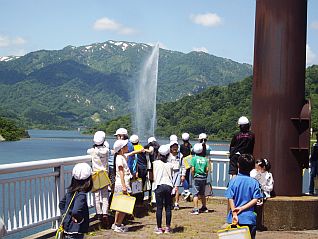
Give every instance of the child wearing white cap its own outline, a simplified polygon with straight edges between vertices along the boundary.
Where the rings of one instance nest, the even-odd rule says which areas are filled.
[[[121,193],[126,194],[131,192],[130,181],[130,179],[132,176],[127,163],[127,158],[124,154],[128,153],[128,139],[124,140],[119,139],[115,141],[113,148],[116,155],[115,162],[116,171],[115,182],[114,193]],[[112,224],[112,229],[116,232],[125,232],[129,230],[122,224],[122,223],[126,214],[121,212],[116,211],[115,216],[115,221],[113,225]]]
[[[168,155],[170,154],[170,145],[161,145],[158,150],[158,159],[153,162],[153,172],[154,176],[153,189],[155,193],[157,210],[156,211],[156,216],[157,226],[155,230],[155,234],[170,233],[172,228],[170,228],[171,224],[172,212],[171,213],[172,205],[172,194],[171,196],[173,186],[172,177],[172,173],[173,167],[172,163],[167,162]],[[162,227],[162,215],[164,206],[165,206],[166,216],[166,226],[165,231]]]
[[[178,187],[181,186],[181,170],[183,170],[183,167],[181,167],[182,159],[183,156],[182,155],[178,149],[179,149],[179,146],[178,141],[170,141],[170,153],[168,157],[168,162],[172,163],[173,165],[173,195],[175,195],[174,211],[175,210],[179,210],[179,191]]]
[[[87,150],[87,154],[91,155],[92,159],[92,166],[93,172],[104,171],[108,174],[109,172],[108,168],[109,150],[109,145],[105,139],[106,135],[104,131],[97,131],[94,135],[93,139],[94,143],[93,147]],[[104,187],[94,192],[94,202],[96,211],[96,215],[97,219],[102,221],[104,227],[108,228],[108,212],[109,198],[108,187]]]
[[[192,214],[197,215],[202,212],[208,212],[206,205],[205,191],[205,187],[209,170],[208,163],[208,159],[203,156],[204,155],[204,151],[203,146],[201,143],[196,143],[193,148],[193,151],[195,155],[191,160],[191,172],[194,179],[194,187],[195,191],[193,200],[194,204],[194,207],[191,213]],[[198,201],[199,197],[201,198],[202,206],[199,210],[198,206]]]
[[[93,184],[91,175],[92,171],[91,167],[86,163],[79,163],[74,166],[72,173],[72,177],[71,184],[68,188],[68,191],[59,204],[59,207],[62,215],[66,213],[68,207],[69,207],[68,212],[65,216],[63,223],[65,238],[73,238],[80,239],[84,238],[84,233],[87,233],[89,228],[89,212],[87,202],[87,192],[91,191]]]

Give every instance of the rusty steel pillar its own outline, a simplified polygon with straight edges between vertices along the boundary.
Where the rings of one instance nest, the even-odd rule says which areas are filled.
[[[302,194],[302,168],[307,167],[308,163],[310,112],[310,104],[305,101],[305,83],[306,49],[307,5],[307,0],[256,0],[256,7],[254,59],[252,110],[252,125],[256,138],[254,152],[256,158],[263,157],[269,159],[272,166],[272,171],[275,183],[274,188],[276,194],[282,196],[297,196]]]

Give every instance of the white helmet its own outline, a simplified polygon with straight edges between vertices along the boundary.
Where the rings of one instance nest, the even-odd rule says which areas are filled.
[[[72,171],[72,175],[75,179],[80,180],[84,180],[90,177],[92,173],[92,169],[91,166],[86,163],[79,163],[75,165]]]
[[[131,135],[130,140],[131,143],[135,144],[139,142],[139,138],[138,135]]]
[[[170,148],[168,144],[164,144],[166,145],[161,145],[158,150],[159,154],[163,155],[164,156],[168,155],[170,152]]]
[[[170,141],[178,141],[178,137],[177,136],[173,134],[173,135],[170,136]]]
[[[113,146],[113,148],[115,152],[116,153],[117,153],[124,147],[128,144],[128,140],[127,139],[125,140],[116,140]]]
[[[249,121],[247,117],[243,116],[241,116],[238,120],[238,125],[242,125],[249,124]]]
[[[170,141],[169,147],[170,145],[170,147],[174,145],[179,145],[178,142],[179,141]]]
[[[96,145],[102,145],[104,142],[106,136],[104,131],[97,131],[94,135],[94,136],[93,140]]]
[[[114,133],[115,136],[120,135],[128,135],[128,131],[124,128],[119,128],[118,130],[117,128],[115,135]]]
[[[148,144],[157,140],[156,139],[155,137],[151,137],[149,138],[148,139]]]
[[[207,135],[205,133],[201,133],[199,136],[199,140],[203,139],[207,139]]]
[[[203,147],[201,143],[196,143],[193,148],[193,150],[195,154],[199,154],[202,153],[203,149]]]
[[[182,136],[182,140],[186,141],[189,140],[189,136],[190,137],[188,133],[183,133]]]

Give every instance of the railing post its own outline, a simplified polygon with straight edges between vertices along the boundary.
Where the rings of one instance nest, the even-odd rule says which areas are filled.
[[[60,166],[56,167],[54,167],[54,172],[58,172],[59,173],[58,176],[55,177],[55,190],[56,208],[56,215],[59,215],[59,208],[58,206],[60,201],[61,201],[65,194],[65,187],[64,170],[64,166],[62,163]],[[56,220],[52,225],[54,229],[57,229],[59,225],[60,220]]]

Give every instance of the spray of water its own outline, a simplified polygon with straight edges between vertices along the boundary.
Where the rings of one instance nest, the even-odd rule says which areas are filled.
[[[157,43],[154,47],[150,55],[146,60],[142,68],[140,76],[137,81],[135,99],[135,113],[134,126],[135,130],[139,137],[144,139],[154,135],[155,128],[156,124],[156,105],[157,83],[158,71],[159,49],[159,44]]]

